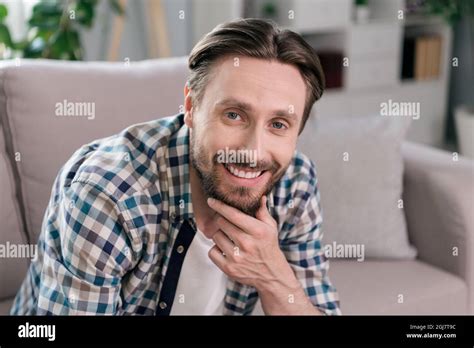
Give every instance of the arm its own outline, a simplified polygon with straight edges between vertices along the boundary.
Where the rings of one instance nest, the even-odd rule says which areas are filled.
[[[130,263],[130,253],[126,253],[128,247],[125,235],[125,226],[119,221],[123,221],[112,199],[91,185],[76,182],[61,192],[61,197],[56,205],[50,207],[42,235],[45,247],[38,286],[39,290],[36,314],[75,315],[119,314],[121,306],[121,280]]]
[[[286,259],[281,264],[279,277],[272,282],[262,282],[256,286],[262,304],[262,308],[267,315],[325,315],[326,313],[321,310],[311,302],[301,283],[296,276],[298,269],[293,270],[291,266]],[[293,267],[298,268],[294,264]]]
[[[320,198],[315,175],[312,175],[311,186],[312,194],[308,196],[295,197],[294,225],[280,242],[280,247],[293,273],[306,300],[312,307],[303,306],[304,300],[302,299],[296,300],[299,297],[295,296],[295,300],[293,304],[287,302],[287,306],[293,307],[294,314],[315,314],[311,311],[316,311],[320,314],[328,315],[341,314],[339,307],[339,298],[336,290],[331,283],[328,276],[329,262],[325,256],[322,241],[323,236],[321,228],[322,221],[322,217],[320,205]],[[262,308],[264,306],[262,298]],[[303,190],[294,190],[300,192]]]

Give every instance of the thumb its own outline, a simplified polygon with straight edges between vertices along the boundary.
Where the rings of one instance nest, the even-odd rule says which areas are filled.
[[[261,204],[259,209],[256,214],[256,218],[261,221],[269,225],[273,226],[275,225],[275,221],[269,212],[266,205],[267,201],[267,199],[266,195],[263,195],[260,201]]]

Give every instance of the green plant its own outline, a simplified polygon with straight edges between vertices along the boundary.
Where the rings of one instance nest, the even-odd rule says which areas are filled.
[[[428,13],[434,14],[442,17],[451,25],[459,21],[463,16],[467,16],[474,17],[474,0],[425,0],[424,5]]]
[[[367,6],[368,4],[368,0],[355,0],[356,7],[357,6]]]
[[[8,8],[4,5],[0,4],[0,44],[16,53],[16,56],[21,56],[25,58],[38,58],[72,60],[82,60],[83,56],[83,46],[81,40],[81,29],[90,29],[93,25],[95,17],[98,0],[42,0],[33,7],[31,16],[28,21],[28,31],[25,39],[18,42],[13,41],[5,21],[8,14]],[[116,14],[123,15],[123,10],[117,0],[108,0],[110,6]]]
[[[270,1],[265,3],[264,3],[262,7],[262,13],[265,18],[272,18],[276,17],[278,13],[278,9],[276,4],[274,2]]]

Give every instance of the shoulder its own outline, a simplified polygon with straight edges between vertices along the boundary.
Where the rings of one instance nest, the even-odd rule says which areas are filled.
[[[278,222],[282,238],[296,227],[302,224],[309,228],[320,223],[322,219],[319,203],[320,198],[316,168],[314,162],[307,156],[295,150],[295,152],[289,166],[283,176],[275,186],[272,191],[273,199],[272,215]]]
[[[157,181],[159,173],[158,161],[165,157],[167,147],[173,134],[179,130],[181,123],[179,117],[174,116],[143,123],[132,125],[119,133],[109,137],[96,140],[79,148],[66,163],[61,170],[57,179],[56,186],[67,188],[74,183],[88,184],[118,200],[144,190]]]
[[[293,196],[301,196],[304,192],[311,193],[315,193],[317,190],[317,183],[318,183],[315,163],[310,158],[299,151],[295,151],[295,152],[285,173],[277,185],[277,188]]]

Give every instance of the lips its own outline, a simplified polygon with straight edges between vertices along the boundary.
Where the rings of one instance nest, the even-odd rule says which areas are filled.
[[[224,165],[228,172],[230,172],[233,176],[244,179],[254,179],[260,176],[263,172],[264,171],[255,171],[243,170],[236,167],[230,164],[226,164]]]

